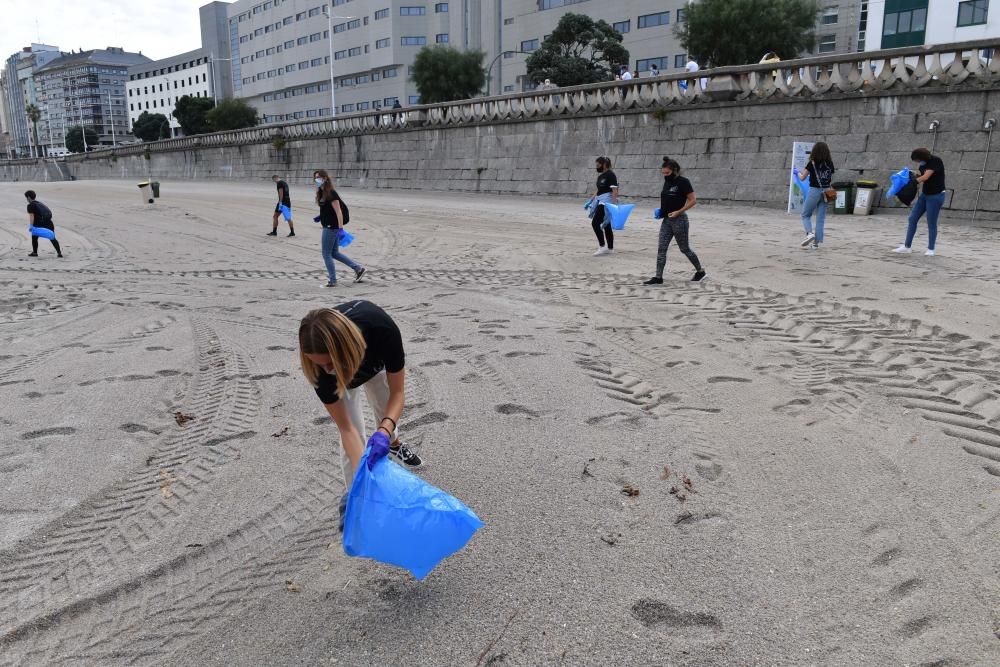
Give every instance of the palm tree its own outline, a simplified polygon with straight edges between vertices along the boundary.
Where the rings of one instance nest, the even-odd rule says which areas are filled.
[[[28,104],[25,110],[28,118],[32,124],[32,128],[36,157],[40,157],[39,144],[37,128],[37,123],[41,117],[41,111],[35,104]]]

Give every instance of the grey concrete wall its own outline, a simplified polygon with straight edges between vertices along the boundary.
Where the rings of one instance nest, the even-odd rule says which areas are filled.
[[[662,181],[658,169],[662,156],[669,155],[680,161],[701,200],[776,207],[785,207],[792,142],[824,140],[830,144],[838,170],[834,179],[855,180],[860,177],[887,183],[890,173],[910,164],[909,151],[918,146],[932,147],[945,161],[948,187],[955,190],[951,217],[966,218],[974,206],[989,135],[981,128],[986,117],[1000,116],[1000,91],[967,90],[958,92],[746,104],[732,103],[673,109],[663,112],[574,117],[435,129],[425,129],[292,141],[281,151],[268,144],[182,150],[106,158],[72,156],[65,163],[76,179],[119,178],[262,180],[277,172],[301,184],[309,181],[313,168],[328,168],[341,184],[364,187],[532,194],[581,195],[594,186],[594,157],[611,156],[625,196],[657,197]],[[1000,219],[1000,140],[997,136],[987,165],[979,207],[981,220]],[[0,166],[0,178],[45,181],[53,169]],[[932,119],[940,122],[937,136],[927,130]]]

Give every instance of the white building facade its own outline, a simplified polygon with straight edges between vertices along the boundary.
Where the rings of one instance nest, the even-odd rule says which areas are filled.
[[[869,51],[887,48],[951,43],[996,38],[1000,37],[1000,0],[867,0],[868,32],[865,49]]]
[[[130,129],[142,113],[162,114],[168,118],[170,129],[169,137],[183,136],[179,124],[174,116],[174,110],[178,99],[184,96],[212,98],[216,88],[213,82],[213,62],[210,55],[200,49],[194,51],[130,68],[127,84],[127,98]],[[215,77],[226,76],[228,66],[222,73],[215,73]]]

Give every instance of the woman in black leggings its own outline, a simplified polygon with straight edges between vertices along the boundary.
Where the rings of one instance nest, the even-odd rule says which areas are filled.
[[[604,204],[608,203],[617,204],[618,190],[618,180],[611,168],[611,160],[607,157],[599,157],[596,161],[596,168],[598,175],[596,191],[591,201],[591,207],[592,227],[599,243],[599,247],[594,256],[613,254],[614,238],[610,223],[610,216],[605,209]]]
[[[41,202],[36,200],[36,194],[33,190],[29,190],[24,193],[27,201],[27,211],[29,218],[29,225],[38,228],[42,228],[50,230],[54,232],[54,228],[51,210]],[[29,256],[34,257],[38,257],[38,237],[33,234],[31,238],[32,246],[32,251]],[[59,242],[53,238],[51,242],[59,258],[63,258]]]

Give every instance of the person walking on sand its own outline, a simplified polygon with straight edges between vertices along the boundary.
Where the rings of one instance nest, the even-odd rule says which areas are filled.
[[[273,226],[272,231],[267,235],[272,236],[277,236],[277,229],[279,225],[279,220],[282,215],[282,206],[286,207],[289,211],[288,226],[289,224],[289,232],[288,237],[295,237],[293,221],[291,215],[291,204],[289,188],[288,184],[276,174],[272,176],[272,180],[276,185],[277,189],[278,199],[273,216]]]
[[[928,246],[925,256],[934,256],[938,229],[938,218],[946,198],[945,185],[945,169],[942,159],[932,154],[927,148],[920,147],[912,151],[911,159],[919,164],[919,176],[915,179],[922,187],[921,193],[914,204],[909,216],[905,242],[891,252],[898,253],[912,253],[911,247],[920,218],[926,213],[928,230]]]
[[[612,165],[610,158],[604,156],[597,158],[595,164],[598,175],[595,193],[589,202],[589,216],[592,222],[592,227],[599,243],[599,247],[593,256],[601,256],[613,253],[614,245],[614,237],[610,222],[610,215],[606,210],[604,204],[609,203],[617,205],[619,183],[615,174],[611,169]]]
[[[367,270],[339,251],[340,233],[343,228],[345,218],[341,204],[341,199],[334,188],[328,173],[324,170],[316,170],[312,176],[317,189],[315,198],[320,210],[320,221],[323,227],[321,245],[324,260],[328,275],[327,287],[335,287],[337,283],[335,264],[334,260],[341,261],[354,271],[355,275],[354,282],[360,282]]]
[[[803,181],[808,175],[809,185],[808,191],[804,198],[803,207],[801,215],[805,236],[800,245],[817,250],[824,240],[824,228],[827,209],[827,201],[825,193],[830,190],[835,169],[828,145],[823,142],[817,142],[810,153],[808,162],[804,170],[798,175]],[[812,218],[814,211],[816,216],[815,232],[813,231]]]
[[[659,238],[655,276],[644,282],[644,286],[663,284],[663,275],[666,264],[667,252],[671,241],[675,238],[682,253],[689,259],[696,271],[691,281],[699,282],[705,279],[706,275],[698,257],[689,246],[689,220],[686,212],[697,204],[695,193],[689,180],[681,175],[681,168],[678,162],[668,157],[664,157],[661,167],[661,173],[664,177],[664,184],[661,191],[659,215],[662,219]]]
[[[374,416],[375,431],[366,441],[371,449],[367,465],[371,466],[379,459],[390,454],[411,469],[420,466],[423,460],[399,439],[398,423],[403,412],[405,392],[405,354],[399,328],[385,311],[370,301],[357,300],[330,308],[311,310],[301,321],[298,335],[301,370],[338,428],[340,438],[342,471],[348,492],[364,451],[367,434],[361,396],[363,390]],[[347,496],[346,491],[340,501],[341,531]]]
[[[48,229],[54,232],[54,227],[52,219],[52,212],[46,205],[36,199],[36,194],[33,190],[29,190],[24,193],[27,203],[27,209],[29,225],[38,228]],[[38,236],[32,235],[31,239],[32,247],[32,252],[27,256],[32,257],[38,257]],[[57,253],[57,258],[62,258],[61,248],[59,242],[54,238],[50,240]]]

